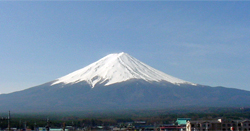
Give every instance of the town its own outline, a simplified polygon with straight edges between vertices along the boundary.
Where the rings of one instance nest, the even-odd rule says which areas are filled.
[[[151,123],[144,120],[138,120],[134,121],[128,120],[124,120],[116,123],[108,122],[110,123],[101,122],[97,120],[84,121],[80,122],[75,122],[73,121],[69,123],[64,122],[60,123],[52,121],[48,118],[42,122],[26,121],[19,121],[18,124],[11,119],[10,110],[7,117],[1,117],[0,126],[0,131],[250,131],[250,120],[248,119],[232,120],[234,119],[221,119],[223,118],[215,119],[211,119],[193,120],[190,118],[176,118],[176,120],[171,123],[165,124],[167,123],[157,122]]]

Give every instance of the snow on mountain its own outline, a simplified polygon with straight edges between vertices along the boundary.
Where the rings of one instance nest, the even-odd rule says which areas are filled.
[[[97,61],[83,68],[69,74],[60,78],[59,78],[53,83],[50,85],[60,84],[58,83],[68,84],[79,83],[77,82],[85,81],[92,86],[92,89],[98,83],[104,83],[105,81],[105,86],[126,81],[132,79],[142,79],[149,82],[156,81],[156,82],[165,81],[175,84],[190,84],[195,85],[195,84],[182,80],[166,74],[147,65],[126,53],[122,52],[123,53],[117,53],[108,55]]]

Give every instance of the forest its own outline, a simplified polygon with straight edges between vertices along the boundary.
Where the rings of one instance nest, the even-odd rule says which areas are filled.
[[[49,124],[50,128],[60,128],[63,126],[70,126],[78,128],[84,127],[103,126],[115,126],[122,123],[138,121],[145,121],[147,125],[151,125],[156,124],[160,125],[167,124],[175,124],[177,118],[191,118],[191,120],[209,120],[223,118],[223,119],[236,120],[250,119],[250,108],[200,108],[186,108],[185,109],[179,108],[174,109],[154,110],[132,110],[116,111],[84,112],[50,112],[44,113],[46,112],[40,113],[17,113],[11,112],[10,119],[10,126],[13,128],[22,129],[26,128],[33,129],[39,127],[44,127]],[[4,129],[8,127],[8,112],[2,112],[0,115],[1,120],[0,123],[0,128]]]

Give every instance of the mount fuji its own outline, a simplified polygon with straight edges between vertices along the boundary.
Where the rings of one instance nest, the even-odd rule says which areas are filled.
[[[240,107],[249,106],[250,96],[250,91],[246,91],[237,89],[222,87],[213,87],[196,84],[171,76],[149,66],[126,53],[122,52],[108,55],[97,61],[83,68],[57,79],[25,90],[7,94],[0,94],[0,111],[13,110],[17,112],[26,112],[57,111],[68,111],[111,110],[138,109],[161,109],[175,107],[227,107]]]
[[[195,85],[195,84],[176,78],[166,74],[151,67],[141,62],[135,58],[127,54],[128,53],[121,53],[115,54],[111,54],[93,63],[86,67],[69,74],[58,79],[53,83],[51,84],[53,85],[61,83],[66,84],[70,84],[77,83],[82,81],[86,81],[93,89],[97,83],[101,84],[105,83],[104,85],[106,86],[127,81],[133,79],[143,80],[149,82],[158,82],[163,81],[168,82],[174,84],[190,84]]]

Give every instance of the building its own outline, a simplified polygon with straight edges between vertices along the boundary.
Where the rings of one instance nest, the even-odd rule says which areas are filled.
[[[220,119],[216,120],[206,120],[192,121],[188,121],[186,125],[186,131],[250,131],[250,121],[248,120],[225,120]]]
[[[192,119],[190,118],[177,118],[176,123],[178,124],[176,125],[182,126],[186,125],[187,121],[190,121]]]
[[[210,120],[201,120],[199,121],[188,121],[186,125],[186,131],[209,131],[207,130],[214,131],[222,131],[221,128],[222,130],[221,126],[221,122],[214,120],[216,121]]]

